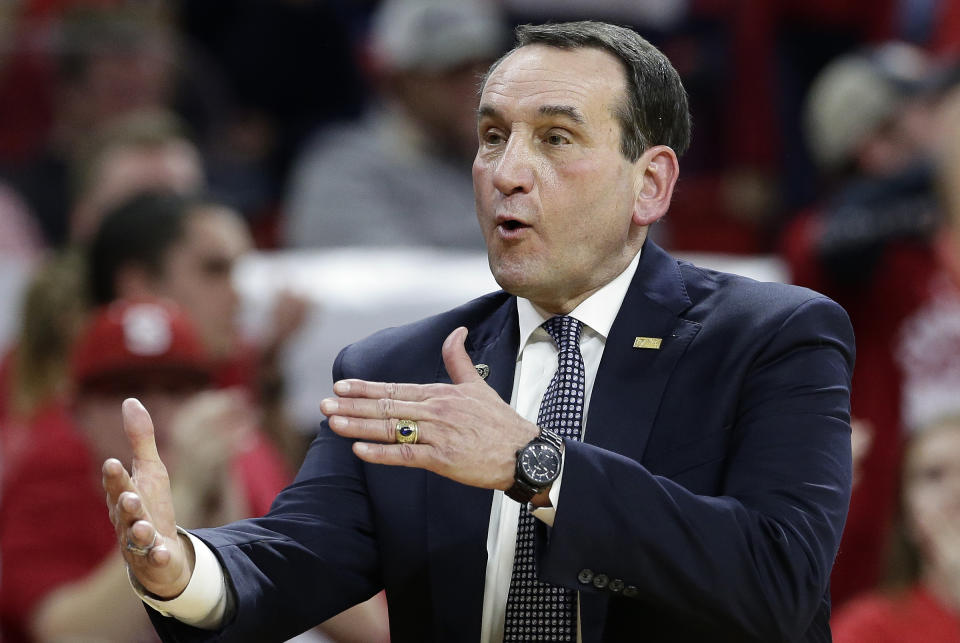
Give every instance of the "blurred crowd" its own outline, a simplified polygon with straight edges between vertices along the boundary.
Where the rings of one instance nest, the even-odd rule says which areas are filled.
[[[152,640],[148,622],[127,586],[100,490],[99,462],[125,452],[119,409],[122,398],[136,395],[150,408],[185,526],[218,524],[266,512],[275,492],[290,481],[307,448],[311,427],[294,427],[284,412],[283,351],[306,317],[308,302],[290,291],[276,297],[268,330],[255,340],[240,332],[233,268],[250,251],[405,246],[474,251],[484,247],[474,216],[471,165],[476,146],[475,110],[479,77],[509,45],[511,27],[525,22],[594,18],[631,25],[665,52],[678,68],[690,96],[695,131],[669,215],[651,234],[670,251],[775,256],[784,261],[791,281],[827,294],[846,307],[855,327],[858,352],[852,403],[856,481],[847,525],[832,580],[837,641],[959,641],[960,622],[960,0],[456,0],[225,0],[220,2],[88,0],[12,0],[0,3],[0,255],[33,267],[21,301],[2,302],[20,311],[19,329],[0,358],[0,640]],[[327,624],[320,636],[340,641],[388,639],[385,606],[379,597]]]

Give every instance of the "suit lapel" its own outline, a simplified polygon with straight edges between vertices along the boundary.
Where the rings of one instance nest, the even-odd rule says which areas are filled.
[[[478,640],[480,635],[487,555],[486,547],[493,491],[460,484],[428,472],[427,477],[427,498],[429,510],[427,535],[428,557],[435,610],[434,617],[437,640]],[[487,364],[490,370],[486,381],[508,403],[512,393],[519,337],[515,300],[511,297],[491,316],[469,330],[467,350],[475,364]],[[441,360],[438,366],[437,382],[451,382]]]
[[[592,393],[586,431],[586,442],[640,461],[650,434],[662,394],[677,362],[699,329],[699,325],[678,317],[690,304],[676,261],[652,242],[646,242],[636,274],[608,336]],[[638,337],[662,339],[659,348],[637,348],[633,345]]]

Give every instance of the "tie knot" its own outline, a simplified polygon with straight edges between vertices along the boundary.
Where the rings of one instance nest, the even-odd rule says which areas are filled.
[[[582,322],[570,316],[563,315],[553,317],[542,324],[542,326],[555,342],[561,352],[574,349],[579,349],[579,345],[582,328]]]

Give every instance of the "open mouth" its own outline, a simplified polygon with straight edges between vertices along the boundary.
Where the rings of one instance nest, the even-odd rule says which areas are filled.
[[[509,231],[514,231],[527,226],[519,221],[510,219],[512,220],[507,220],[500,223],[500,226]]]

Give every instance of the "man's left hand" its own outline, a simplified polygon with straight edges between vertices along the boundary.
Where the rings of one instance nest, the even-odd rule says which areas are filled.
[[[351,379],[335,382],[334,391],[338,397],[322,400],[321,409],[328,417],[330,428],[341,436],[358,439],[353,448],[356,455],[366,462],[423,468],[464,484],[485,488],[506,490],[513,484],[517,451],[540,433],[538,427],[522,417],[480,378],[464,346],[468,330],[460,326],[447,337],[442,348],[442,357],[453,384],[382,383]],[[417,444],[396,444],[396,428],[399,420],[417,421],[419,434]]]

